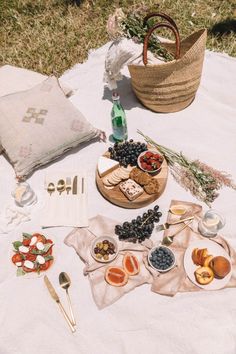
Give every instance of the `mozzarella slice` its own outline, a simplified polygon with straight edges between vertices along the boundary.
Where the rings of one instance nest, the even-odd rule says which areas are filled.
[[[16,262],[15,265],[19,267],[22,265],[22,262]]]
[[[34,263],[28,260],[27,259],[24,263],[24,265],[26,268],[33,269],[34,267]]]
[[[103,156],[102,156],[100,157],[99,157],[97,169],[98,169],[99,176],[102,177],[111,172],[117,168],[119,167],[119,162]]]
[[[31,239],[30,244],[30,246],[34,245],[37,241],[37,237],[35,236],[34,235]]]
[[[23,253],[28,253],[29,249],[29,247],[23,246],[23,245],[19,247],[19,251]]]
[[[43,258],[41,255],[39,255],[36,257],[36,261],[40,264],[44,264],[45,262],[44,256]]]
[[[42,242],[38,242],[37,241],[36,246],[37,249],[42,251],[44,248],[44,244]]]

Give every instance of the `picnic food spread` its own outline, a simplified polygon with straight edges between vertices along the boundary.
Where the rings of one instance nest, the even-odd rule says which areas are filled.
[[[138,142],[134,142],[132,138],[128,141],[124,142],[116,142],[113,147],[109,147],[107,152],[102,156],[98,160],[96,181],[98,189],[105,198],[113,203],[126,208],[138,208],[150,204],[162,194],[165,188],[167,177],[167,167],[164,158],[155,149],[155,153],[147,150],[148,146],[144,143]],[[139,162],[145,152],[149,157],[144,156],[148,163],[150,162],[150,167],[144,171]]]
[[[235,287],[235,252],[225,239],[218,234],[206,242],[198,227],[204,211],[201,205],[184,201],[192,198],[183,189],[174,187],[176,181],[208,206],[214,201],[220,188],[224,185],[233,186],[227,174],[222,174],[198,160],[193,160],[160,144],[167,142],[181,151],[185,144],[186,153],[191,153],[197,145],[205,160],[214,161],[210,145],[219,140],[218,134],[207,135],[206,118],[217,121],[217,111],[221,112],[221,96],[217,95],[219,101],[214,108],[215,120],[208,110],[203,120],[198,110],[194,113],[200,99],[206,105],[213,100],[214,91],[208,90],[207,82],[203,81],[204,94],[198,96],[190,109],[183,114],[161,116],[141,108],[130,91],[121,86],[122,99],[127,110],[128,133],[135,138],[124,142],[89,145],[85,138],[95,136],[99,132],[73,113],[74,107],[70,107],[71,122],[67,120],[66,111],[60,105],[63,121],[67,124],[65,130],[55,113],[57,124],[52,127],[54,147],[61,146],[57,154],[51,154],[48,160],[48,151],[31,161],[35,167],[61,155],[60,161],[46,169],[43,188],[42,170],[37,172],[30,181],[38,197],[38,205],[16,211],[32,210],[32,218],[27,225],[28,232],[20,240],[21,244],[14,243],[14,251],[6,257],[10,271],[25,276],[10,279],[1,266],[1,295],[9,295],[18,290],[18,294],[8,308],[6,296],[1,296],[2,309],[7,308],[9,317],[1,348],[2,352],[17,351],[16,346],[26,353],[28,349],[20,345],[28,339],[19,326],[23,313],[22,324],[28,324],[29,328],[41,318],[37,327],[38,336],[28,336],[40,350],[47,350],[47,342],[57,351],[79,352],[83,353],[109,352],[126,350],[135,352],[152,351],[168,352],[182,344],[184,348],[181,352],[194,352],[190,327],[187,336],[168,348],[168,340],[162,340],[167,328],[178,319],[179,327],[187,331],[190,316],[194,313],[194,329],[199,337],[225,337],[229,318],[226,309],[231,310],[233,306],[233,289],[204,296],[203,291]],[[77,90],[79,101],[74,103],[94,119],[93,123],[103,127],[108,136],[110,120],[106,118],[110,102],[106,90],[92,94],[92,87],[100,88],[96,83],[98,60],[91,70],[92,76],[85,85],[85,90]],[[56,105],[41,106],[43,100],[37,100],[38,106],[29,103],[19,116],[22,128],[47,129],[51,116],[47,110]],[[35,156],[35,150],[21,141],[17,151],[14,145],[8,148],[10,157],[20,156],[19,164],[29,156]],[[57,321],[56,307],[58,305],[73,334],[77,329],[77,335],[71,340],[63,334],[64,327],[59,312]],[[176,87],[172,92],[162,83],[161,103],[164,109],[168,109],[167,101],[173,92],[178,95]],[[221,319],[220,333],[205,330],[214,317]],[[8,241],[1,241],[1,256],[12,240],[17,240],[20,233],[16,230],[17,234],[11,234]],[[85,142],[81,150],[63,157],[64,152],[78,145],[78,135],[81,142]],[[233,209],[229,194],[223,203],[228,219]],[[227,120],[223,114],[225,130],[233,127],[229,110]],[[55,90],[44,84],[41,91],[47,96]],[[30,315],[17,309],[26,300]],[[153,134],[156,142],[136,131],[138,127],[148,134]],[[57,142],[61,132],[69,132],[70,141],[65,145],[64,134]],[[47,150],[44,134],[38,134],[43,149]],[[230,154],[229,141],[225,141],[221,150]],[[22,339],[22,343],[11,341],[12,333],[20,333],[17,339]],[[86,98],[91,97],[92,107],[86,112]],[[51,342],[53,328],[58,333],[56,342]],[[9,139],[2,139],[3,133],[1,128],[1,144],[6,151],[5,146]],[[229,159],[217,159],[220,167],[222,161],[229,168]],[[70,277],[64,276],[57,277],[63,269],[70,273]],[[48,230],[40,231],[39,227],[53,227],[50,237]],[[112,306],[103,312],[97,313],[93,301],[99,309]],[[144,74],[140,81],[151,88]],[[146,93],[145,100],[153,101],[153,95]],[[43,210],[47,213],[49,219],[40,219]],[[219,351],[230,351],[219,342]],[[71,302],[76,304],[74,317],[71,310]],[[220,138],[227,138],[223,131],[218,131]],[[141,65],[144,73],[152,67]],[[187,53],[184,42],[180,54]],[[85,69],[82,78],[87,78],[89,70]],[[46,274],[44,283],[37,275]],[[209,343],[205,348],[217,352]],[[62,304],[68,299],[68,306],[63,309]],[[31,279],[30,275],[35,275],[35,280],[29,281],[23,279]],[[68,290],[74,293],[70,302]],[[10,134],[14,134],[14,129],[5,129]],[[215,77],[221,72],[213,68]],[[136,81],[134,75],[132,81],[135,90]],[[174,330],[173,337],[178,335],[179,330]],[[40,346],[42,337],[46,346]],[[123,295],[123,300],[113,306]],[[171,174],[167,185],[168,170]],[[231,337],[228,345],[233,348]],[[78,171],[70,170],[78,165]],[[70,76],[71,83],[77,78]],[[17,195],[16,200],[22,200],[21,196]],[[201,142],[197,139],[202,132]],[[184,82],[181,75],[178,82]],[[14,213],[8,217],[14,220]],[[234,229],[230,223],[225,226]],[[169,243],[165,248],[165,238]],[[170,296],[164,298],[157,294]],[[209,324],[206,316],[211,317]],[[38,229],[38,234],[31,232]],[[7,311],[2,311],[5,318]],[[231,230],[225,232],[228,236]],[[191,145],[191,138],[195,144]]]

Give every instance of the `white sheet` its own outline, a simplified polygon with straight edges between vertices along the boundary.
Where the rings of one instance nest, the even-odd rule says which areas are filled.
[[[83,275],[83,263],[73,250],[63,244],[64,238],[72,228],[53,228],[42,232],[56,240],[56,262],[47,275],[54,285],[66,307],[65,292],[59,287],[58,276],[61,271],[67,271],[72,281],[70,293],[78,325],[77,332],[72,335],[58,308],[49,295],[43,283],[43,278],[31,279],[15,278],[15,268],[10,264],[11,242],[20,237],[22,231],[29,232],[42,231],[39,223],[40,209],[44,207],[42,199],[45,173],[52,173],[58,169],[73,170],[88,167],[88,201],[90,218],[98,213],[112,217],[120,221],[128,220],[142,213],[146,208],[139,210],[126,210],[110,204],[100,195],[95,186],[95,170],[97,159],[109,145],[97,142],[68,155],[64,158],[34,173],[29,182],[38,195],[41,205],[35,211],[30,222],[21,225],[9,234],[0,235],[0,354],[98,354],[137,354],[141,353],[196,354],[236,354],[236,289],[227,289],[222,291],[179,294],[173,298],[161,296],[151,292],[149,284],[142,286],[129,293],[113,305],[101,311],[97,309],[92,299],[89,282]],[[236,60],[225,55],[210,52],[206,52],[202,82],[195,101],[184,111],[171,114],[157,114],[149,111],[142,107],[133,94],[127,72],[119,87],[121,99],[127,114],[129,134],[130,138],[139,139],[137,127],[157,141],[184,153],[192,158],[198,158],[219,169],[229,171],[236,181],[235,153],[236,149],[236,111],[235,88]],[[88,62],[78,65],[63,75],[62,80],[72,86],[78,92],[70,99],[93,124],[106,131],[107,135],[111,133],[110,114],[111,108],[110,93],[107,89],[103,90],[104,57],[109,44],[91,53]],[[222,232],[236,248],[236,192],[226,188],[221,191],[220,196],[213,204],[214,208],[219,209],[226,217],[226,225]],[[171,199],[196,201],[193,197],[179,186],[170,176],[164,193],[157,202],[163,214],[163,222]],[[0,160],[0,175],[1,209],[9,202],[11,191],[14,185],[14,171],[1,155]]]

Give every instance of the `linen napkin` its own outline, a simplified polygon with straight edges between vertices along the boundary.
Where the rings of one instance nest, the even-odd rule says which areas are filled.
[[[127,242],[122,242],[118,240],[118,236],[115,235],[114,231],[117,221],[111,219],[104,216],[99,215],[89,220],[89,227],[86,229],[75,229],[65,238],[64,243],[69,246],[74,248],[85,264],[84,274],[88,276],[90,283],[93,297],[96,304],[99,309],[102,309],[118,300],[122,296],[135,288],[145,283],[152,283],[152,276],[144,264],[143,257],[146,252],[153,244],[148,242],[141,244],[135,244]],[[140,265],[140,273],[134,276],[130,276],[127,284],[121,287],[115,287],[108,284],[104,278],[105,272],[107,267],[112,265],[117,266],[122,266],[123,255],[128,251],[132,252],[138,258]],[[94,260],[91,254],[91,244],[96,237],[108,235],[106,236],[114,237],[118,244],[119,248],[119,252],[115,260],[109,263],[100,263]]]
[[[42,211],[41,222],[42,228],[51,227],[63,226],[78,227],[88,227],[88,212],[87,189],[87,180],[86,173],[75,173],[67,172],[63,171],[53,175],[47,175],[45,179],[45,207]],[[69,177],[71,181],[71,190],[67,193],[66,189],[60,194],[57,190],[57,185],[59,180],[61,179],[65,181]],[[56,189],[50,194],[47,190],[49,183],[53,183]],[[76,175],[77,177],[77,187],[76,194],[73,194],[73,182]]]
[[[197,204],[187,202],[172,200],[171,206],[180,204],[186,206],[188,215],[194,215],[194,222],[174,237],[174,241],[170,248],[175,252],[177,266],[168,272],[164,273],[159,273],[150,267],[146,261],[147,268],[152,272],[154,278],[151,290],[159,294],[173,296],[178,292],[185,292],[205,290],[192,283],[185,272],[183,258],[184,260],[184,254],[190,243],[199,240],[206,240],[206,238],[200,235],[197,229],[198,222],[202,214],[202,207]],[[212,241],[218,243],[224,248],[231,258],[233,272],[230,280],[225,287],[236,287],[236,252],[228,243],[225,239],[220,236],[216,236]],[[164,237],[174,234],[180,227],[179,225],[175,225],[164,232]],[[172,215],[170,212],[166,222],[172,222],[180,216]]]

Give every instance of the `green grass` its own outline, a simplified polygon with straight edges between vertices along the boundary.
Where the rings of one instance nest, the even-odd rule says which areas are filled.
[[[223,27],[230,27],[234,22],[236,8],[235,7],[235,0],[160,0],[158,9],[155,1],[149,0],[144,1],[130,0],[113,1],[109,0],[88,0],[82,1],[80,6],[74,5],[72,1],[64,0],[0,0],[0,65],[9,64],[31,69],[46,74],[54,74],[58,76],[78,62],[83,62],[87,57],[89,49],[101,46],[109,40],[105,27],[108,16],[119,6],[128,11],[131,6],[144,4],[169,14],[176,20],[183,38],[195,30],[204,27],[210,30],[214,25],[217,31],[220,22],[224,22]],[[232,32],[223,35],[208,33],[207,48],[217,51],[225,52],[232,56],[236,56],[236,34]]]

